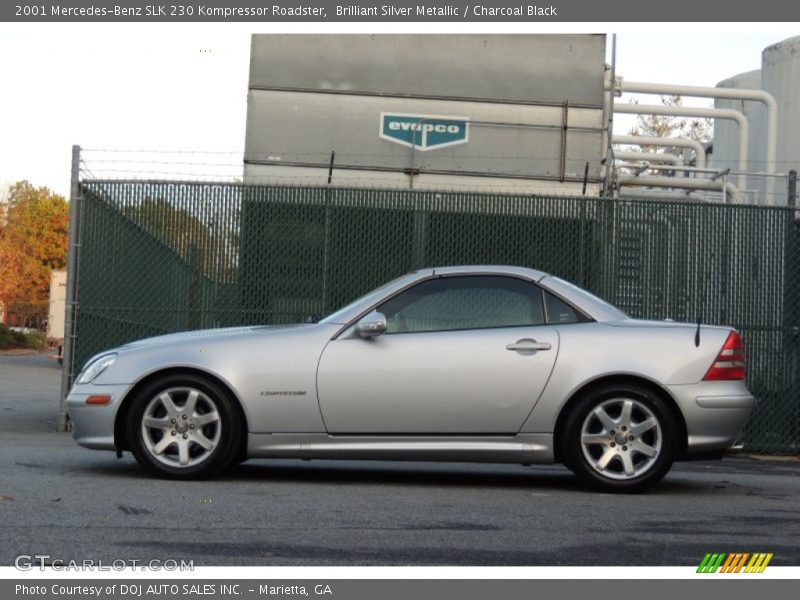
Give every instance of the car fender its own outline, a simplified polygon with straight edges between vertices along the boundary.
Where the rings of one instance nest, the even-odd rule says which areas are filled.
[[[95,384],[129,384],[126,400],[138,385],[159,373],[185,369],[206,373],[227,386],[241,406],[251,432],[325,432],[319,408],[316,386],[316,369],[322,350],[338,327],[321,325],[304,328],[290,328],[229,337],[184,339],[169,344],[121,348],[117,362],[99,377]]]
[[[697,383],[703,378],[727,337],[729,330],[724,328],[702,328],[700,345],[695,346],[696,326],[685,324],[663,327],[658,324],[648,325],[643,322],[638,326],[617,326],[607,323],[594,323],[567,325],[558,327],[561,340],[558,361],[546,387],[520,431],[524,433],[553,432],[562,409],[577,392],[593,381],[615,376],[635,377],[648,381],[666,391],[666,386]]]

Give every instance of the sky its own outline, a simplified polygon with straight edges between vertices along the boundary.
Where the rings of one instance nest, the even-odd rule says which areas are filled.
[[[65,196],[69,193],[71,145],[78,144],[86,150],[87,168],[120,169],[119,176],[124,176],[126,154],[112,151],[145,149],[165,152],[151,155],[153,176],[160,176],[158,161],[180,160],[185,154],[171,154],[177,151],[192,151],[196,163],[185,168],[226,175],[240,168],[244,142],[250,34],[257,29],[252,25],[34,25],[0,23],[0,189],[25,178],[36,186],[46,186]],[[724,78],[759,67],[762,48],[800,33],[798,24],[761,25],[750,31],[737,27],[711,32],[707,27],[683,26],[680,31],[663,25],[624,26],[617,36],[617,73],[629,80],[712,86]],[[616,120],[615,132],[624,134],[631,125],[631,117]],[[298,26],[281,29],[306,32],[333,31],[331,25],[324,29]],[[487,26],[470,32],[488,33],[506,30]],[[710,107],[710,99],[686,101]],[[383,31],[401,32],[384,24]],[[426,26],[412,30],[426,33]]]

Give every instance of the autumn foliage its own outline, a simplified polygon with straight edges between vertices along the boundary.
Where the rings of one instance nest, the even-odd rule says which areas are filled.
[[[36,188],[26,181],[20,181],[9,188],[7,202],[0,204],[0,301],[5,305],[7,313],[16,315],[19,325],[38,327],[42,325],[48,311],[50,276],[51,270],[65,268],[67,252],[68,205],[65,199],[46,188]]]

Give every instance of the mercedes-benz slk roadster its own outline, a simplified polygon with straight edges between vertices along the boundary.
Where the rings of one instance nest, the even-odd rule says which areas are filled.
[[[718,457],[736,441],[756,402],[745,385],[745,355],[740,333],[728,327],[631,319],[610,304],[563,280],[539,271],[519,267],[474,266],[422,269],[388,283],[316,323],[219,329],[166,335],[131,343],[95,356],[83,368],[66,400],[77,443],[89,448],[132,452],[141,466],[158,475],[178,479],[212,477],[246,458],[352,459],[498,462],[524,464],[562,462],[587,484],[605,491],[641,491],[662,479],[675,460]]]

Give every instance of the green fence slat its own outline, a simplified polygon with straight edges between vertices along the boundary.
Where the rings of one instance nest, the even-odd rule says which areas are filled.
[[[183,330],[241,325],[297,322],[332,311],[374,287],[415,268],[460,264],[512,264],[540,269],[568,279],[619,306],[633,317],[733,325],[742,332],[748,351],[748,385],[761,401],[743,435],[747,451],[798,454],[800,446],[800,230],[791,209],[687,202],[326,187],[252,186],[234,184],[92,180],[81,183],[84,195],[78,273],[78,308],[75,355],[77,368],[98,351],[137,339]]]

